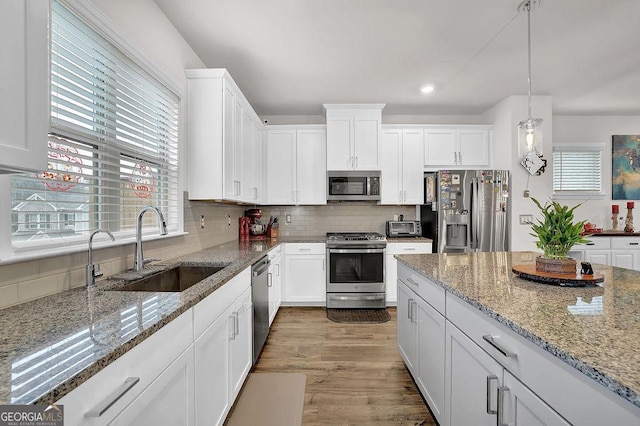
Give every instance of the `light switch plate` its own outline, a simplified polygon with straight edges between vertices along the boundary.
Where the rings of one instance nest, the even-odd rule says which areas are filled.
[[[530,225],[533,221],[533,215],[522,214],[519,216],[520,224],[523,225]]]

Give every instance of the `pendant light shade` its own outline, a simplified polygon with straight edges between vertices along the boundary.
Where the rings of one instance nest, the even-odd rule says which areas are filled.
[[[531,107],[532,100],[531,87],[531,21],[530,19],[532,7],[540,5],[540,0],[524,0],[518,7],[519,12],[527,12],[528,34],[528,119],[518,122],[518,148],[520,157],[532,159],[534,155],[542,157],[542,143],[543,139],[542,134],[542,119],[538,118],[532,118]]]

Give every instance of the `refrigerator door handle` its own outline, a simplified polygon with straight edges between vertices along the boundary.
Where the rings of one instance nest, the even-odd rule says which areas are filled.
[[[476,178],[471,179],[470,210],[470,248],[472,251],[476,251],[478,247],[477,235],[478,217],[478,179]]]

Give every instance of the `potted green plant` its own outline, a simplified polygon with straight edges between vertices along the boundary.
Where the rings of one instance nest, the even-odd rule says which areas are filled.
[[[532,235],[537,238],[536,245],[544,254],[536,259],[536,271],[570,274],[576,274],[576,261],[567,256],[574,244],[589,242],[583,235],[585,221],[574,222],[574,210],[583,203],[570,207],[562,205],[555,201],[548,202],[543,205],[533,197],[532,199],[542,214],[542,219],[538,219],[536,223],[531,223]]]

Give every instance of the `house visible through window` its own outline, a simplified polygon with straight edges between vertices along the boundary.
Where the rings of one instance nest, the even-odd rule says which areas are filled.
[[[142,206],[153,205],[161,208],[170,231],[179,230],[178,165],[178,127],[179,98],[160,81],[130,58],[127,54],[84,22],[58,0],[52,2],[51,27],[51,132],[48,139],[48,169],[38,173],[13,176],[11,186],[11,213],[12,245],[16,247],[29,247],[29,240],[85,241],[89,233],[99,228],[113,232],[130,233],[135,229],[136,216]],[[145,215],[145,228],[152,230],[157,226],[154,216]]]
[[[582,145],[568,145],[554,145],[553,152],[553,189],[554,197],[560,198],[564,197],[581,198],[603,196],[602,169],[604,145],[600,144]]]

